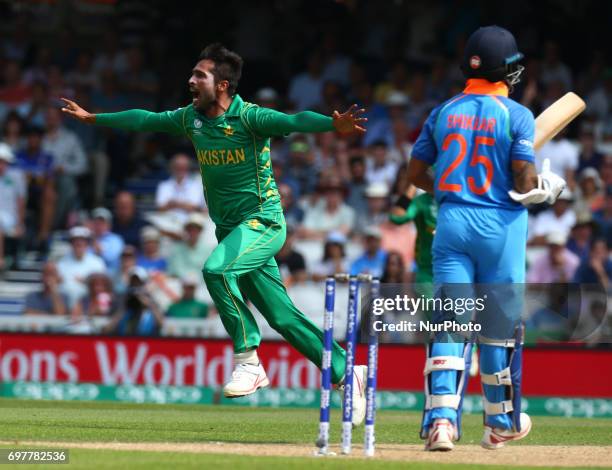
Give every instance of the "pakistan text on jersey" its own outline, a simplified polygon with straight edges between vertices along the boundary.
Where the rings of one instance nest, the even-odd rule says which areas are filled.
[[[447,128],[457,128],[476,131],[494,132],[496,121],[494,118],[488,118],[459,114],[458,115],[450,114],[447,119]]]
[[[221,165],[238,164],[245,161],[245,152],[244,148],[237,148],[235,149],[219,149],[197,150],[197,158],[200,165],[216,166]]]

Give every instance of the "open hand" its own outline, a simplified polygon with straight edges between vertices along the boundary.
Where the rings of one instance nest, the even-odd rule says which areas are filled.
[[[64,98],[60,99],[65,102],[65,106],[61,108],[62,112],[71,116],[77,119],[82,122],[87,123],[95,123],[95,115],[88,112],[82,108],[75,102],[71,100]]]
[[[332,115],[334,128],[340,133],[345,134],[355,132],[363,133],[367,131],[361,124],[367,122],[367,118],[361,117],[359,116],[366,111],[363,109],[357,109],[357,105],[353,103],[347,111],[341,114],[337,111],[334,111]]]

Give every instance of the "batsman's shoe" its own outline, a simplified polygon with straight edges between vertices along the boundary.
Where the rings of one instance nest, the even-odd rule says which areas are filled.
[[[426,441],[425,448],[426,451],[449,451],[453,449],[456,432],[455,427],[449,419],[436,419],[430,427],[428,436]]]
[[[223,391],[225,397],[231,398],[235,398],[248,395],[256,392],[259,388],[263,388],[269,386],[269,382],[262,364],[255,365],[251,364],[236,364],[235,368],[233,372],[231,381],[225,385]]]
[[[492,450],[502,448],[506,442],[520,440],[529,434],[532,424],[530,417],[525,413],[521,413],[520,417],[521,427],[521,431],[517,432],[517,431],[510,430],[485,426],[484,433],[481,443],[482,447]]]

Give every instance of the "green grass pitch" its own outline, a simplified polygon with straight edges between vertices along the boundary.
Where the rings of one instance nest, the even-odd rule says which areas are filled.
[[[251,408],[228,406],[147,405],[95,402],[30,401],[0,398],[0,441],[4,442],[3,447],[13,447],[9,442],[28,447],[23,441],[98,442],[144,442],[187,443],[222,442],[268,444],[301,444],[314,446],[318,427],[318,409],[291,409]],[[314,468],[402,468],[407,465],[401,462],[366,460],[319,459],[300,457],[276,457],[113,450],[71,449],[70,468],[214,468]],[[612,444],[612,420],[600,419],[569,419],[536,417],[534,428],[528,439],[512,445],[564,445],[571,446]],[[382,411],[377,414],[377,444],[422,444],[417,435],[420,418],[418,413]],[[461,444],[478,444],[482,433],[481,416],[468,415],[464,417],[464,434]],[[458,468],[504,468],[500,466],[445,465],[422,462],[410,462],[411,469]],[[340,443],[339,414],[337,410],[332,417],[332,443]],[[354,434],[354,442],[362,442],[363,431],[360,427]]]

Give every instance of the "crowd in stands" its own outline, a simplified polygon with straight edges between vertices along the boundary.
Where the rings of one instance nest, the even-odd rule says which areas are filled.
[[[200,269],[215,243],[191,143],[168,135],[131,133],[85,125],[63,118],[59,97],[73,98],[92,113],[138,108],[160,111],[188,104],[187,81],[195,55],[188,55],[175,37],[166,50],[150,37],[160,15],[139,16],[138,29],[108,28],[94,41],[76,28],[66,28],[51,37],[37,30],[27,12],[16,12],[0,37],[0,269],[18,268],[23,253],[35,253],[44,263],[41,288],[26,297],[25,312],[74,316],[102,315],[111,318],[108,329],[117,333],[155,334],[165,316],[206,318],[211,307],[194,297],[194,286],[202,284]],[[457,64],[467,29],[451,39],[428,30],[424,38],[405,39],[405,50],[394,49],[390,57],[384,45],[394,36],[380,29],[379,11],[362,43],[347,46],[331,27],[314,39],[303,61],[296,43],[292,55],[282,48],[288,63],[269,68],[271,54],[257,58],[252,31],[239,21],[227,45],[244,54],[246,63],[239,91],[246,100],[287,112],[313,110],[328,114],[354,103],[367,108],[368,130],[364,136],[340,137],[332,132],[313,135],[296,134],[271,142],[273,167],[288,225],[287,242],[276,258],[288,287],[319,280],[336,272],[369,272],[391,282],[407,282],[414,276],[414,226],[389,223],[388,212],[393,198],[407,191],[406,168],[412,146],[432,107],[461,91],[464,83]],[[599,284],[608,290],[612,274],[612,68],[606,64],[606,50],[587,51],[580,68],[568,66],[559,43],[549,40],[535,48],[532,36],[518,34],[519,44],[527,36],[527,60],[523,81],[512,96],[537,114],[570,89],[584,97],[588,107],[581,118],[537,153],[537,166],[550,157],[554,171],[567,178],[568,188],[553,206],[530,210],[528,280],[535,283],[574,282]],[[180,279],[180,290],[173,293],[174,303],[162,312],[146,289],[158,276]],[[124,13],[112,7],[101,15],[107,24],[126,25]],[[135,181],[155,182],[152,191],[133,191]],[[68,241],[68,250],[59,256],[57,246]],[[266,40],[269,32],[263,27],[257,29]],[[255,90],[249,81],[262,86]]]

